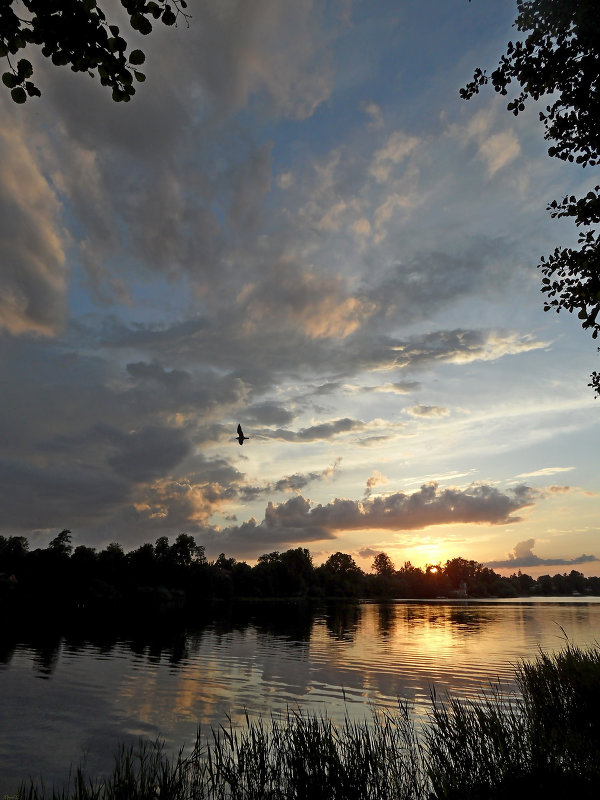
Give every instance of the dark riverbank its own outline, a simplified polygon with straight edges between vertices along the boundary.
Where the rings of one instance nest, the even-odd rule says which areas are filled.
[[[600,595],[600,578],[587,577],[575,570],[563,575],[532,577],[521,572],[504,578],[476,561],[457,558],[421,569],[407,562],[398,571],[384,552],[374,559],[372,574],[363,572],[349,554],[335,553],[322,565],[315,567],[310,553],[305,547],[261,555],[255,567],[222,555],[210,563],[192,537],[181,533],[172,544],[165,536],[126,553],[119,544],[113,543],[100,552],[82,545],[73,548],[71,532],[64,530],[46,548],[30,551],[25,537],[0,537],[0,611],[6,619],[42,616],[66,620],[74,617],[131,619],[140,622],[148,618],[182,615],[197,620],[212,618],[223,609],[241,599],[254,602],[276,598],[280,600],[296,599],[310,602],[328,599],[403,599],[468,598],[576,595]]]

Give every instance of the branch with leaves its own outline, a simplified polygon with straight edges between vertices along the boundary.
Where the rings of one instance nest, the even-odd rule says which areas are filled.
[[[552,143],[548,150],[548,156],[594,168],[600,164],[600,6],[597,0],[517,0],[518,16],[513,26],[527,34],[524,41],[509,42],[496,70],[488,76],[484,70],[476,69],[472,81],[460,91],[460,96],[468,100],[490,81],[497,93],[506,96],[513,81],[520,87],[506,106],[515,116],[522,112],[529,101],[549,96],[552,102],[539,112],[539,119],[543,123],[545,139]],[[580,232],[578,248],[558,248],[538,265],[543,274],[542,290],[547,296],[544,309],[576,311],[584,329],[590,329],[595,339],[600,332],[600,238],[593,229]],[[588,227],[600,223],[600,185],[583,197],[567,196],[561,202],[553,201],[547,207],[553,217],[571,217],[577,226]],[[600,374],[594,372],[590,384],[600,396]]]
[[[17,103],[25,103],[28,97],[41,96],[40,90],[33,81],[33,66],[27,58],[16,58],[29,46],[38,46],[45,57],[50,59],[55,66],[70,66],[73,72],[86,72],[92,77],[99,77],[101,84],[112,89],[112,99],[117,102],[128,102],[135,93],[134,81],[145,81],[145,74],[137,69],[145,60],[145,53],[137,48],[128,52],[129,46],[118,26],[110,23],[97,0],[3,0],[0,4],[0,58],[6,58],[9,69],[2,74],[2,82],[10,91],[12,99]],[[168,26],[177,25],[181,19],[189,26],[190,15],[186,13],[187,0],[121,0],[132,29],[146,36],[153,30],[152,20],[159,21]]]

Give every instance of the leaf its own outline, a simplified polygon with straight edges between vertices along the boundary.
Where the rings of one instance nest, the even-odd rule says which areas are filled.
[[[146,79],[146,75],[136,70],[134,70],[134,74],[136,79],[140,82],[144,82]]]
[[[140,22],[139,31],[144,35],[148,35],[152,30],[152,24],[148,18],[142,16],[142,21]]]
[[[170,9],[166,9],[162,16],[162,22],[166,25],[170,26],[176,23],[176,16]]]
[[[136,66],[143,64],[145,60],[145,55],[142,50],[136,49],[131,52],[129,56],[129,63]]]
[[[19,81],[17,77],[11,72],[5,72],[2,76],[2,81],[7,88],[12,88],[18,85]]]
[[[11,89],[11,96],[14,102],[20,104],[25,103],[27,99],[27,95],[24,89],[21,86]]]
[[[21,81],[25,79],[30,78],[33,73],[33,68],[31,64],[28,60],[24,59],[20,59],[17,64],[17,71]]]
[[[152,30],[152,24],[142,13],[137,12],[132,15],[130,20],[132,28],[138,31],[144,35],[149,34]]]
[[[41,94],[40,90],[30,81],[26,81],[25,86],[26,91],[29,97],[36,96],[40,96]]]

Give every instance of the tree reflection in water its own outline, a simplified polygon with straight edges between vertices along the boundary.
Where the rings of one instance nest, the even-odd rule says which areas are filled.
[[[350,642],[355,640],[361,619],[362,611],[361,604],[354,602],[348,603],[336,603],[328,605],[324,617],[327,630],[332,638],[339,641]]]

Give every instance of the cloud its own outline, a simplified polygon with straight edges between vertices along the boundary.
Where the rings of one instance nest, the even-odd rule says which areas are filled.
[[[154,426],[145,426],[137,430],[129,432],[125,435],[115,430],[108,430],[105,434],[117,451],[107,461],[116,473],[137,482],[145,481],[165,475],[179,464],[192,450],[191,443],[183,430]]]
[[[502,167],[511,162],[520,155],[521,149],[517,137],[513,131],[505,131],[492,135],[480,144],[479,155],[486,161],[488,169],[488,174],[491,179]]]
[[[412,416],[417,417],[427,417],[437,418],[449,416],[450,412],[448,408],[437,406],[417,405],[407,409],[406,412]]]
[[[273,401],[262,401],[262,402],[251,405],[245,413],[244,418],[262,425],[277,425],[288,424],[292,422],[294,418],[294,414],[286,408]]]
[[[372,102],[362,102],[360,106],[361,109],[370,119],[367,127],[371,130],[376,130],[382,128],[384,124],[383,113],[381,107],[377,104],[371,101]]]
[[[359,550],[358,555],[362,558],[373,558],[380,554],[383,551],[367,547]]]
[[[318,105],[327,99],[331,91],[333,78],[331,55],[320,24],[320,13],[309,0],[279,3],[274,0],[260,0],[250,8],[242,0],[234,0],[225,7],[206,5],[194,16],[195,40],[189,44],[190,70],[199,77],[215,105],[229,112],[247,105],[251,94],[263,95],[267,104],[279,113],[301,119],[310,116]]]
[[[508,554],[507,560],[502,560],[487,562],[485,566],[492,568],[513,568],[547,566],[564,566],[575,565],[597,561],[598,557],[591,555],[582,555],[576,558],[571,559],[563,558],[541,558],[533,553],[533,548],[537,539],[532,538],[518,543],[514,547],[513,552]]]
[[[408,394],[421,388],[421,384],[417,381],[407,381],[403,381],[372,386],[367,386],[351,387],[354,391],[358,391],[363,393],[372,392],[377,392],[397,394]]]
[[[157,27],[146,42],[148,79],[131,104],[114,104],[99,83],[64,70],[38,69],[44,99],[18,107],[5,98],[0,133],[0,314],[3,388],[0,419],[7,516],[16,527],[42,524],[75,525],[90,539],[143,536],[145,531],[212,530],[211,515],[263,516],[243,503],[313,487],[325,504],[330,474],[321,467],[336,457],[340,441],[364,448],[347,457],[367,460],[364,474],[376,477],[381,443],[402,434],[403,395],[419,390],[437,402],[442,364],[457,378],[463,366],[542,351],[551,345],[534,313],[519,317],[536,277],[528,277],[513,291],[537,247],[530,231],[545,235],[530,210],[488,177],[512,176],[520,160],[508,125],[499,127],[493,110],[454,130],[437,114],[433,127],[416,116],[403,129],[396,102],[387,104],[381,76],[364,72],[377,67],[379,46],[348,70],[339,70],[341,52],[364,24],[342,19],[336,7],[307,0],[233,0],[198,6],[189,29]],[[293,508],[303,537],[311,526],[333,536],[334,509],[317,512],[313,502],[303,517],[301,505]],[[254,436],[268,437],[268,458],[232,441],[237,420]],[[257,536],[279,536],[277,502],[269,522],[244,522]],[[368,502],[347,511],[350,524],[377,520]],[[443,420],[444,405],[421,406],[413,401],[409,414]],[[446,519],[439,490],[420,517]],[[497,329],[506,296],[510,296],[512,330]],[[61,502],[75,494],[72,520],[61,519]],[[444,402],[454,410],[464,402],[451,393]],[[474,511],[481,497],[461,501]],[[473,418],[486,417],[476,401]]]
[[[246,331],[247,318],[240,308],[241,324],[235,312],[224,318],[213,319],[210,315],[168,325],[144,324],[126,325],[115,318],[106,320],[100,332],[80,326],[79,336],[87,337],[101,334],[106,348],[149,350],[162,362],[194,363],[196,369],[213,367],[215,353],[219,353],[219,370],[227,372],[231,384],[235,377],[249,383],[257,392],[275,389],[283,376],[303,375],[308,378],[317,373],[329,378],[323,385],[328,388],[365,370],[391,369],[420,369],[440,363],[468,364],[477,361],[491,361],[507,356],[545,348],[549,343],[531,336],[510,331],[453,329],[435,331],[404,339],[383,334],[369,323],[370,315],[353,321],[354,331],[323,329],[318,337],[292,323],[293,315],[288,313],[279,318],[271,316],[274,333],[266,334],[264,325],[252,324]],[[398,389],[413,388],[415,381],[399,381]],[[308,305],[308,297],[292,301]],[[263,298],[265,313],[268,317],[270,310]]]
[[[68,237],[61,223],[61,205],[43,168],[42,159],[26,132],[17,112],[6,107],[13,104],[3,94],[0,103],[0,250],[3,259],[0,268],[0,327],[14,334],[31,334],[56,335],[65,324],[67,312],[67,284],[66,249]]]
[[[341,461],[339,457],[332,466],[320,471],[314,471],[306,473],[295,473],[284,477],[274,482],[267,482],[261,485],[256,486],[244,485],[240,487],[238,491],[239,497],[243,500],[250,500],[260,496],[267,496],[275,492],[299,492],[311,483],[318,481],[328,480],[333,477]]]
[[[335,436],[353,431],[358,431],[363,430],[365,426],[363,422],[347,418],[343,418],[305,428],[295,432],[279,429],[267,432],[263,434],[269,438],[292,442],[304,442],[329,439]]]
[[[91,520],[99,521],[113,514],[130,499],[129,487],[126,481],[108,470],[88,464],[80,464],[67,461],[58,461],[52,465],[29,463],[25,459],[13,460],[3,458],[0,462],[0,500],[6,519],[5,527],[12,531],[29,531],[36,528],[75,527],[88,525]]]
[[[374,487],[380,485],[384,485],[388,483],[387,479],[379,470],[375,470],[371,476],[367,479],[366,484],[364,499],[366,499],[371,496]]]
[[[540,477],[545,477],[564,472],[572,471],[576,467],[546,467],[530,472],[520,474],[516,476],[517,478]]]
[[[514,161],[521,153],[521,147],[515,131],[511,129],[496,131],[495,129],[498,124],[498,106],[494,104],[487,108],[475,113],[466,126],[451,125],[449,129],[449,135],[458,137],[465,143],[474,142],[478,145],[477,156],[486,163],[488,178],[493,178],[498,171],[508,164]]]
[[[253,519],[239,526],[204,532],[207,544],[218,538],[221,549],[226,548],[234,552],[257,553],[257,548],[277,545],[282,547],[291,542],[305,542],[335,539],[340,531],[375,530],[399,531],[404,530],[418,530],[432,526],[458,523],[499,525],[518,522],[522,519],[515,513],[535,503],[536,491],[522,484],[504,494],[495,487],[483,484],[473,484],[465,489],[450,488],[440,489],[437,483],[431,482],[410,495],[398,492],[386,496],[360,501],[336,499],[325,505],[311,505],[310,501],[299,495],[279,505],[268,502],[263,522]]]
[[[418,363],[421,358],[427,362],[439,359],[450,363],[464,364],[476,361],[493,361],[505,356],[521,353],[548,347],[548,342],[537,340],[532,335],[498,331],[470,331],[458,329],[451,331],[440,331],[423,336],[421,348],[416,341],[399,349],[404,351],[411,364]]]
[[[416,149],[419,144],[419,140],[417,137],[408,135],[401,131],[397,131],[390,135],[384,145],[374,153],[370,173],[378,183],[383,183],[388,180],[395,167],[399,165]]]
[[[184,385],[189,383],[191,379],[190,374],[183,370],[174,369],[170,370],[166,369],[156,361],[148,362],[141,361],[125,365],[127,372],[135,379],[142,381],[153,381],[164,386],[169,389],[178,390]]]

